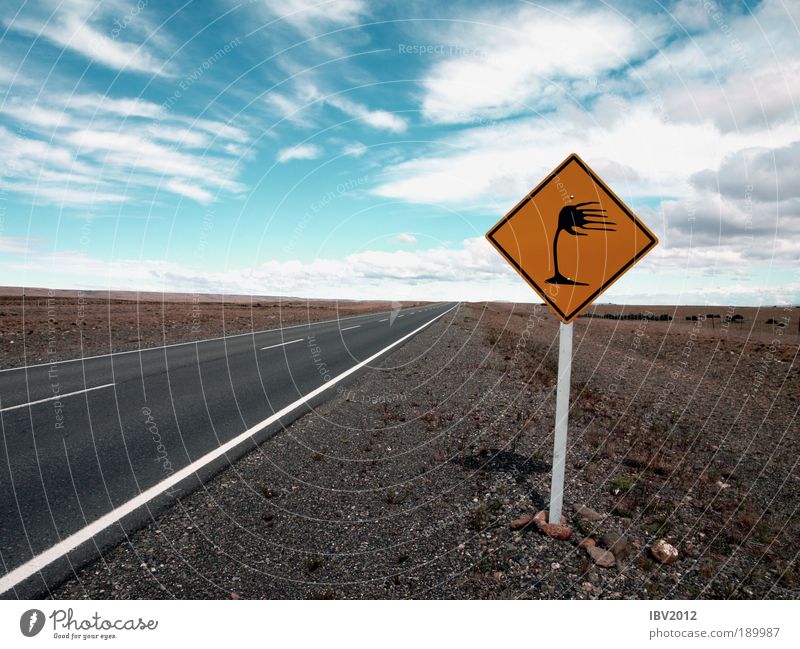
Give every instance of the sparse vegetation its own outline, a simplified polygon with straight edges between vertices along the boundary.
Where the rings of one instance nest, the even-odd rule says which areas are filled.
[[[390,490],[384,493],[382,498],[385,503],[389,505],[400,505],[406,501],[412,493],[410,488],[399,490]]]
[[[473,510],[468,520],[468,525],[471,530],[476,531],[481,531],[487,528],[494,520],[495,515],[502,509],[502,505],[496,500],[491,499],[482,502]]]
[[[305,568],[309,573],[314,572],[325,565],[326,561],[324,557],[318,556],[310,557],[305,561]]]

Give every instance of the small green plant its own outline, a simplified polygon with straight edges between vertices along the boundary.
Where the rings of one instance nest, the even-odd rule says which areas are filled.
[[[662,537],[667,535],[671,529],[671,526],[666,517],[655,517],[640,526],[642,530],[654,537]]]
[[[481,531],[489,527],[494,517],[502,508],[501,502],[494,500],[488,500],[479,504],[471,514],[468,522],[469,528],[475,531]]]
[[[325,565],[325,559],[322,557],[317,556],[306,559],[305,564],[306,570],[309,572],[313,572]]]
[[[393,505],[399,505],[406,501],[411,494],[411,489],[406,489],[404,490],[388,490],[383,496],[383,500],[386,504]]]
[[[610,481],[610,488],[613,494],[623,493],[622,494],[629,492],[633,487],[636,481],[632,477],[622,474],[618,474]]]
[[[481,573],[486,573],[491,571],[495,566],[495,560],[493,556],[488,552],[484,550],[481,554],[478,560],[475,565],[476,570]]]
[[[623,497],[613,506],[612,511],[613,514],[624,518],[634,518],[636,514],[636,509],[635,502],[630,497]]]

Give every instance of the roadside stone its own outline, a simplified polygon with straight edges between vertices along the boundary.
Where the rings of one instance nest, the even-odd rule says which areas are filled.
[[[595,546],[596,542],[593,538],[583,538],[578,542],[577,547],[584,549]]]
[[[582,505],[577,507],[576,512],[577,515],[586,520],[594,522],[605,520],[606,516],[588,507]]]
[[[511,522],[510,527],[514,530],[519,530],[524,528],[528,526],[534,522],[535,517],[531,515],[525,515]]]
[[[539,530],[547,536],[560,540],[568,540],[572,535],[572,529],[566,526],[566,520],[564,516],[561,517],[561,524],[552,524],[547,522],[547,511],[540,511],[532,518]]]
[[[651,547],[651,554],[661,563],[667,565],[674,563],[678,558],[679,554],[676,548],[662,539],[658,539]]]
[[[595,564],[601,567],[610,568],[616,564],[616,559],[612,553],[596,546],[590,546],[585,549]]]
[[[630,544],[625,536],[616,532],[608,532],[602,536],[603,545],[614,555],[617,561],[625,560],[630,553]]]

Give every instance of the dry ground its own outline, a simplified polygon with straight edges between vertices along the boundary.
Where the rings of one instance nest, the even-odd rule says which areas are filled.
[[[793,598],[800,596],[798,553],[800,482],[797,412],[800,381],[796,309],[745,310],[742,328],[676,318],[671,322],[583,319],[576,322],[565,508],[575,534],[571,541],[555,541],[531,528],[512,530],[510,522],[543,508],[548,500],[558,322],[540,306],[462,305],[450,324],[444,318],[382,361],[381,366],[223,472],[54,592],[54,597],[303,598]],[[600,568],[576,542],[587,536],[616,551],[616,566]],[[679,549],[680,559],[668,567],[654,560],[649,548],[661,538]],[[575,514],[579,506],[588,506],[603,516],[597,523]],[[786,320],[784,327],[747,327],[772,317]],[[648,307],[627,307],[625,312],[644,313]]]
[[[390,309],[392,302],[303,300],[294,298],[231,296],[88,291],[84,292],[0,287],[0,367],[12,367],[61,360],[269,329],[307,321],[322,320]]]

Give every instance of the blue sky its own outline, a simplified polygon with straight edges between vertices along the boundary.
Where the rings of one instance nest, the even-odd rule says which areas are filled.
[[[800,127],[800,36],[798,3],[631,2],[611,3],[365,2],[361,0],[169,3],[110,1],[4,3],[0,34],[0,285],[272,294],[343,298],[535,300],[535,296],[482,239],[486,230],[570,152],[578,152],[657,233],[662,244],[603,297],[612,302],[760,304],[800,302]]]

